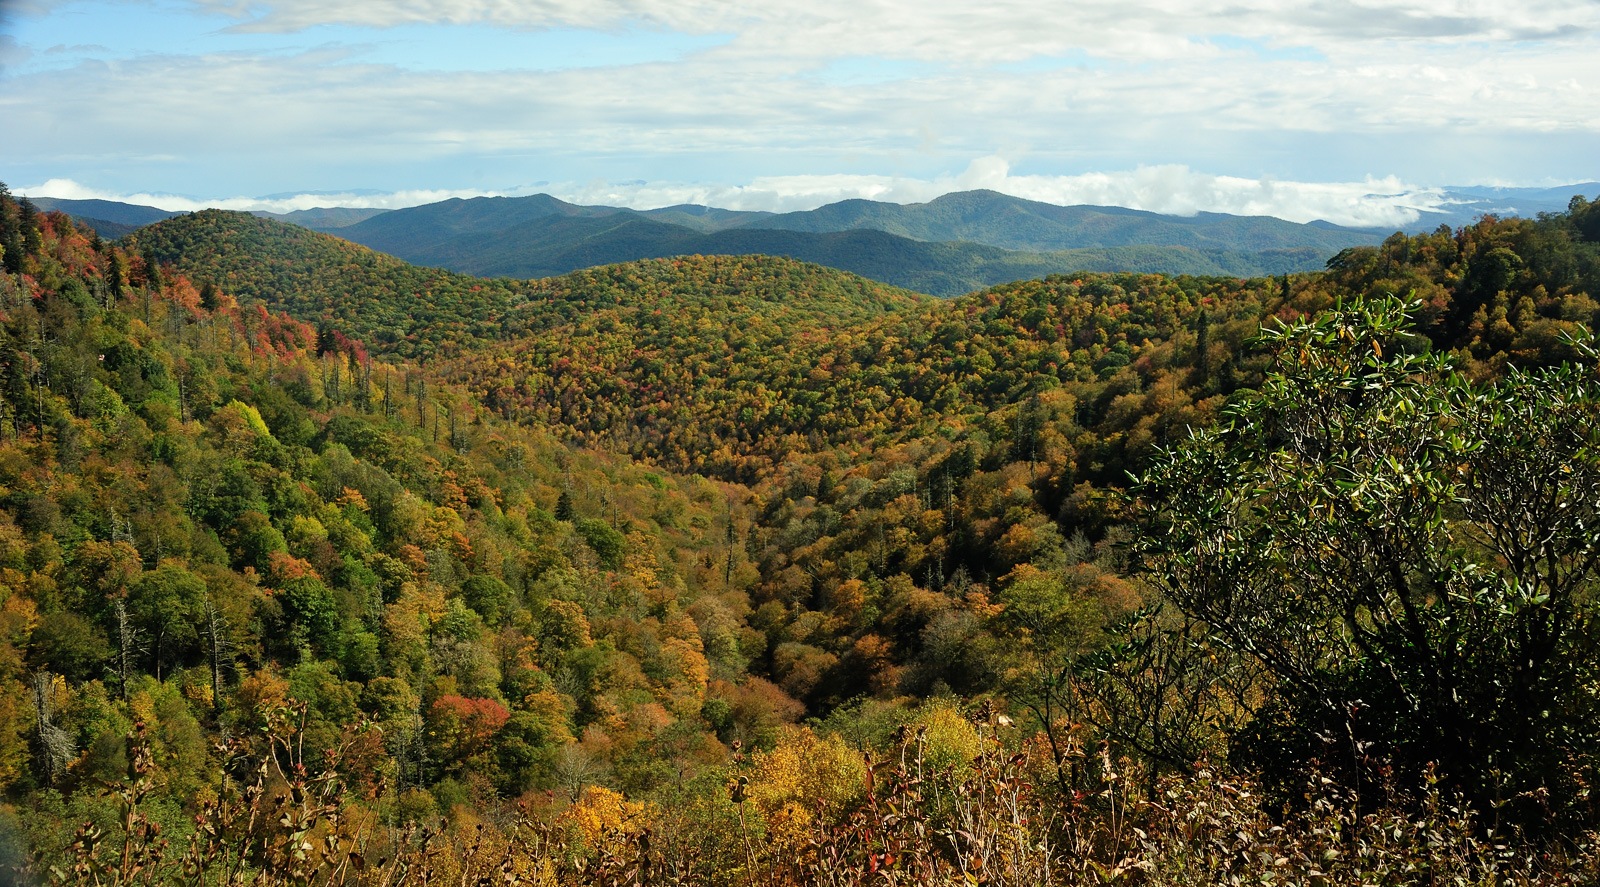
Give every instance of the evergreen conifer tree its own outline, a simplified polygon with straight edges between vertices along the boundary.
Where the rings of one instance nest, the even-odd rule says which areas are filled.
[[[148,287],[154,290],[159,290],[164,287],[164,283],[158,260],[150,249],[146,249],[142,254],[145,267],[145,281]]]

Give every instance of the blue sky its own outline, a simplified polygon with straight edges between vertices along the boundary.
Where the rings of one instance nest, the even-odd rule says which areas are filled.
[[[691,201],[751,209],[798,209],[853,196],[908,202],[967,187],[986,187],[1057,203],[1112,203],[1170,212],[1221,211],[1392,225],[1450,184],[1556,184],[1600,179],[1600,4],[1590,0],[1314,0],[1084,0],[972,4],[966,0],[360,0],[331,4],[318,0],[0,0],[0,179],[27,193],[136,199],[178,209],[197,206],[405,205],[453,195],[549,192],[578,201],[649,206]]]

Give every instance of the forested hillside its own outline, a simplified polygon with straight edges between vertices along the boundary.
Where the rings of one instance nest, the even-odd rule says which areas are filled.
[[[205,213],[152,226],[133,243],[181,259],[186,273],[219,279],[236,292],[345,329],[369,342],[407,354],[453,354],[449,369],[507,415],[573,430],[591,442],[610,440],[671,467],[733,476],[750,455],[758,466],[779,464],[797,439],[869,442],[926,434],[1057,389],[1072,399],[1074,419],[1103,439],[1131,433],[1135,451],[1188,422],[1176,414],[1160,419],[1146,413],[1181,409],[1251,383],[1253,370],[1241,346],[1264,318],[1300,316],[1328,308],[1344,295],[1412,294],[1424,303],[1417,320],[1435,348],[1458,351],[1483,373],[1510,361],[1533,366],[1564,357],[1559,334],[1594,318],[1595,258],[1567,219],[1494,221],[1346,250],[1331,260],[1328,274],[1249,279],[1080,274],[1018,283],[915,309],[912,297],[845,275],[778,259],[701,258],[631,263],[536,282],[490,281],[416,269],[328,238],[234,214]],[[1091,458],[1107,467],[1103,477],[1120,478],[1127,465]],[[1155,408],[1151,392],[1170,390],[1178,401]],[[493,340],[505,346],[462,348]]]
[[[245,214],[209,210],[143,229],[129,239],[129,246],[159,261],[174,261],[188,273],[214,281],[241,295],[358,333],[379,347],[422,359],[508,338],[524,320],[511,320],[511,311],[531,299],[540,300],[539,317],[561,318],[588,313],[598,299],[631,311],[648,304],[651,310],[681,308],[706,300],[725,308],[730,297],[750,313],[791,312],[795,322],[859,319],[916,299],[917,295],[830,269],[777,258],[694,257],[679,261],[646,263],[640,267],[672,268],[660,290],[630,292],[625,306],[621,295],[581,282],[612,275],[628,279],[631,271],[602,269],[574,274],[574,287],[500,278],[488,279],[418,267],[331,236]],[[730,324],[742,321],[742,313],[725,318]]]
[[[1460,231],[1391,238],[1380,247],[1356,247],[1336,255],[1327,274],[1250,279],[1080,274],[1012,284],[815,335],[790,324],[756,347],[693,333],[676,318],[617,326],[602,312],[547,331],[537,321],[513,337],[509,347],[467,355],[457,370],[497,408],[615,441],[676,468],[725,473],[730,462],[755,453],[763,465],[777,464],[798,438],[873,446],[943,431],[956,434],[998,409],[1024,410],[1038,398],[1054,397],[1095,443],[1081,467],[1112,479],[1138,464],[1106,456],[1103,446],[1139,451],[1194,422],[1187,410],[1259,379],[1243,344],[1267,318],[1300,318],[1330,308],[1341,298],[1399,293],[1421,301],[1416,324],[1433,349],[1456,353],[1474,375],[1495,374],[1508,363],[1529,367],[1571,357],[1560,337],[1594,322],[1600,271],[1592,244],[1563,217],[1539,221],[1488,221]],[[643,278],[618,273],[585,281],[609,286],[624,304],[650,286]],[[519,308],[508,317],[508,328],[518,329],[539,311]],[[995,440],[1015,435],[990,426],[985,433]]]
[[[524,285],[516,281],[476,279],[436,269],[420,268],[324,234],[242,213],[208,210],[142,229],[130,237],[129,248],[157,263],[178,261],[184,272],[247,298],[260,300],[303,317],[329,319],[361,331],[375,345],[411,356],[426,357],[436,350],[496,339],[501,316],[519,297]]]
[[[1342,251],[1326,273],[1252,279],[1072,273],[938,301],[803,262],[763,257],[659,258],[533,281],[487,280],[416,268],[339,240],[240,214],[208,212],[162,222],[117,245],[0,193],[0,683],[0,848],[42,881],[177,884],[186,869],[284,883],[427,883],[492,876],[502,883],[1102,883],[1138,873],[1150,883],[1443,883],[1565,883],[1593,875],[1596,650],[1591,523],[1600,509],[1592,345],[1600,262],[1596,205],[1537,220],[1494,221]],[[1421,551],[1427,570],[1359,583],[1366,553],[1334,542],[1370,538],[1373,564]],[[1410,736],[1440,713],[1483,730]],[[1532,524],[1553,528],[1543,556],[1520,541]],[[1282,625],[1307,626],[1303,648],[1275,647]],[[1345,611],[1340,588],[1375,588]],[[1215,577],[1249,577],[1247,600]],[[1415,702],[1442,685],[1456,698]]]
[[[247,734],[289,699],[316,700],[301,731],[313,750],[337,745],[340,730],[365,718],[387,726],[378,746],[407,817],[442,811],[483,791],[519,794],[592,722],[591,745],[567,751],[579,785],[603,767],[645,787],[682,761],[717,762],[726,756],[705,726],[668,732],[678,751],[664,753],[652,738],[680,718],[698,725],[709,682],[742,675],[740,600],[722,601],[729,561],[727,493],[709,481],[671,479],[603,455],[572,452],[543,434],[491,421],[462,393],[430,382],[413,367],[373,362],[361,344],[257,307],[241,308],[226,292],[84,236],[62,215],[19,217],[17,203],[2,205],[20,241],[2,291],[8,376],[4,425],[5,644],[0,783],[30,805],[5,813],[11,841],[20,825],[39,848],[63,848],[80,818],[111,822],[93,787],[127,766],[121,738],[137,720],[150,725],[162,788],[154,802],[163,825],[181,830],[185,799],[203,798],[225,762],[211,749],[218,730]],[[778,692],[751,687],[727,730],[767,731],[799,712]],[[716,639],[708,660],[691,605]]]

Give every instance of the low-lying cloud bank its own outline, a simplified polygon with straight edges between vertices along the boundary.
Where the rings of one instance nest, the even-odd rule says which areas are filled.
[[[209,208],[280,213],[317,208],[340,207],[398,209],[451,199],[481,196],[502,196],[504,192],[488,192],[480,190],[409,190],[394,192],[312,192],[285,196],[263,197],[202,198],[161,193],[117,193],[94,188],[66,178],[55,178],[37,186],[17,188],[14,192],[21,196],[81,200],[97,199],[157,208],[177,212],[191,212]]]
[[[1442,209],[1447,200],[1441,190],[1407,184],[1393,176],[1356,182],[1313,183],[1212,175],[1177,165],[1140,167],[1134,170],[1064,176],[1011,174],[1008,162],[999,156],[976,158],[962,173],[927,179],[870,175],[805,175],[762,177],[743,185],[660,182],[624,183],[546,183],[490,191],[466,189],[410,190],[394,192],[306,193],[286,197],[201,199],[164,194],[114,194],[67,179],[52,179],[38,186],[18,189],[22,195],[71,199],[103,199],[184,212],[210,207],[283,213],[320,207],[403,208],[455,198],[549,194],[573,203],[646,209],[682,204],[698,204],[736,210],[782,212],[812,209],[833,202],[855,198],[898,203],[924,203],[949,192],[984,189],[1056,205],[1104,204],[1186,217],[1202,212],[1271,216],[1297,222],[1320,220],[1355,227],[1400,227],[1416,221],[1422,211]]]
[[[638,208],[694,203],[741,210],[795,211],[853,198],[899,203],[926,202],[949,192],[985,189],[1051,204],[1117,206],[1185,217],[1201,212],[1272,216],[1298,222],[1323,220],[1342,225],[1392,227],[1412,223],[1422,211],[1438,208],[1445,200],[1441,191],[1406,184],[1395,177],[1343,183],[1311,183],[1210,175],[1178,165],[1141,167],[1136,170],[1068,176],[1012,175],[1005,159],[992,156],[975,159],[962,174],[927,179],[858,175],[814,175],[759,178],[744,186],[662,183],[589,185],[563,191],[552,185],[550,193],[575,202],[630,206]]]

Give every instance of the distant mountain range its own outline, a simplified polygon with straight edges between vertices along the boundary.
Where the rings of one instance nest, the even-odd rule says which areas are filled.
[[[768,254],[814,262],[934,295],[953,295],[1009,281],[1072,271],[1143,271],[1176,274],[1250,276],[1319,269],[1328,256],[1346,247],[1378,242],[1374,233],[1297,224],[1271,218],[1205,214],[1190,219],[1109,207],[1058,207],[983,190],[946,195],[926,204],[905,205],[852,199],[799,214],[741,213],[700,206],[679,206],[647,211],[570,204],[548,195],[458,199],[384,213],[354,224],[323,230],[415,263],[486,276],[545,277],[602,264],[676,255]]]
[[[1371,234],[1330,226],[1305,225],[1265,216],[1244,217],[1210,212],[1184,217],[1109,206],[1061,206],[1004,195],[991,190],[949,193],[927,203],[906,205],[865,200],[846,200],[809,211],[783,214],[745,224],[765,228],[817,232],[874,229],[922,241],[967,241],[1014,250],[1039,252],[1129,246],[1178,246],[1246,252],[1307,248],[1333,253],[1345,247],[1371,242]]]
[[[1456,187],[1443,189],[1445,210],[1431,209],[1421,210],[1421,218],[1404,228],[1410,233],[1430,231],[1442,224],[1457,227],[1470,224],[1485,215],[1504,217],[1514,216],[1532,218],[1541,213],[1555,213],[1567,211],[1572,196],[1581,195],[1593,198],[1600,195],[1600,181],[1545,188]]]
[[[474,198],[395,211],[328,232],[412,262],[483,276],[549,277],[592,266],[666,256],[759,254],[784,256],[841,269],[894,285],[945,297],[1004,282],[1080,270],[1132,270],[1179,274],[1253,276],[1319,268],[1332,251],[1319,246],[1255,252],[1186,246],[1116,244],[1050,252],[1022,252],[974,242],[921,240],[870,228],[827,231],[786,230],[761,227],[728,227],[707,231],[659,221],[650,213],[604,207],[581,207],[543,195],[524,198]],[[1372,236],[1357,234],[1349,242],[1373,242]]]
[[[952,295],[1011,281],[1071,271],[1121,271],[1245,277],[1320,269],[1328,257],[1346,247],[1375,244],[1393,231],[1343,227],[1320,221],[1302,225],[1271,217],[1205,213],[1184,217],[1106,206],[1060,206],[983,190],[951,193],[919,205],[849,199],[809,211],[778,214],[683,205],[647,210],[571,204],[548,195],[459,199],[397,210],[338,207],[256,215],[327,232],[411,262],[482,276],[550,277],[597,265],[679,255],[768,254],[814,262],[934,295]],[[1463,188],[1445,191],[1447,211],[1427,210],[1407,231],[1468,224],[1485,213],[1528,216],[1563,210],[1574,193],[1600,192],[1600,182],[1545,189]],[[107,201],[39,198],[37,205],[70,213],[111,238],[180,213]]]

